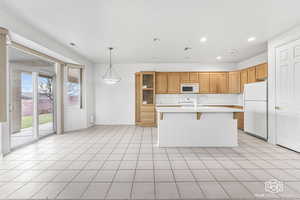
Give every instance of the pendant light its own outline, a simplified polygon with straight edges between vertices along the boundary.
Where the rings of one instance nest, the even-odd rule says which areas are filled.
[[[112,85],[117,83],[120,82],[121,79],[116,72],[115,73],[112,67],[111,54],[111,53],[113,49],[112,47],[107,48],[109,49],[110,53],[110,57],[109,66],[106,72],[103,77],[103,81],[107,84]]]

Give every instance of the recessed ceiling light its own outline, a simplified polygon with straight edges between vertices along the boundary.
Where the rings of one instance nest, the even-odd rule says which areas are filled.
[[[202,37],[200,40],[200,42],[204,43],[205,41],[206,43],[207,39],[206,37]]]
[[[68,44],[73,47],[77,46],[76,45],[75,43],[71,42]]]
[[[256,37],[249,37],[248,40],[248,42],[251,42],[256,40]]]
[[[221,60],[223,58],[221,56],[217,56],[216,58],[217,60]]]

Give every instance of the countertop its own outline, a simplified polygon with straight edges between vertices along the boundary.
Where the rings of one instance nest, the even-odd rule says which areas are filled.
[[[182,106],[184,107],[156,107],[157,112],[164,112],[173,113],[192,112],[190,113],[197,112],[212,112],[217,113],[240,112],[245,112],[243,111],[245,110],[236,108],[220,107],[214,107],[204,106],[200,106],[196,108],[192,107],[186,107]]]
[[[179,103],[175,104],[177,103],[173,104],[162,104],[160,103],[155,105],[158,107],[162,107],[167,106],[165,107],[172,106],[176,107],[179,106],[189,106],[193,107],[193,105],[191,104],[177,104]],[[198,104],[198,106],[239,106],[243,107],[243,105],[239,104]]]

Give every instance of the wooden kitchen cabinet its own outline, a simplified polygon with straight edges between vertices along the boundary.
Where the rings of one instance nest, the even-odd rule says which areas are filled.
[[[242,129],[243,131],[244,127],[244,113],[242,112],[237,112],[239,113],[234,113],[234,118],[237,119],[238,129]]]
[[[168,73],[166,72],[156,72],[155,76],[156,82],[155,84],[156,88],[156,94],[167,94],[168,92]]]
[[[136,78],[135,80],[136,82],[135,86],[136,88],[136,125],[145,126],[155,126],[156,122],[155,107],[155,95],[156,79],[155,77],[156,73],[154,72],[140,72],[135,74]]]
[[[209,74],[210,78],[210,93],[216,94],[219,93],[228,93],[228,72],[213,72]]]
[[[251,83],[256,82],[256,68],[255,67],[251,67],[247,69],[248,77],[248,83]]]
[[[244,70],[243,70],[239,73],[241,74],[240,77],[241,79],[240,84],[241,84],[240,88],[242,93],[244,92],[244,85],[248,83],[248,70],[246,69]]]
[[[256,80],[258,81],[267,79],[268,75],[268,64],[266,63],[262,63],[264,64],[257,65],[256,68]]]
[[[180,72],[180,82],[183,83],[188,83],[190,80],[190,75],[189,77],[190,73],[188,72]]]
[[[177,72],[168,72],[168,81],[167,79],[168,85],[168,93],[171,94],[176,94],[180,93],[180,87],[181,73]]]
[[[240,72],[238,71],[234,71],[236,72],[229,72],[228,75],[228,93],[233,93],[231,94],[240,93],[241,89],[240,91],[241,84],[240,83],[241,79],[240,76]]]
[[[198,81],[198,72],[189,72],[189,81],[192,83],[197,83]]]
[[[206,94],[210,93],[210,83],[209,74],[211,73],[207,72],[199,72],[198,75],[198,80],[200,92],[200,94]]]

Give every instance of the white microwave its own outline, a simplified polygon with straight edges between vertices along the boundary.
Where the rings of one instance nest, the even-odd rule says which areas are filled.
[[[185,84],[181,84],[180,92],[183,93],[191,94],[194,93],[199,93],[199,83],[183,83]]]

